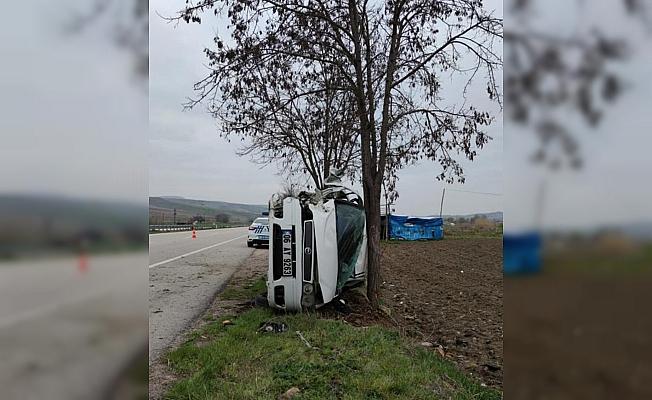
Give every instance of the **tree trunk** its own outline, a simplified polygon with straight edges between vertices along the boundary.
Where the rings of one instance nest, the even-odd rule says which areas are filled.
[[[380,255],[380,233],[381,229],[380,206],[381,189],[379,184],[365,184],[365,203],[366,215],[367,237],[367,296],[373,308],[379,307],[379,299],[381,279],[380,268],[381,264]]]

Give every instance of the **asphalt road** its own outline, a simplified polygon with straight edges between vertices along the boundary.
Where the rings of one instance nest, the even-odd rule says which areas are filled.
[[[147,299],[143,289],[147,283],[147,252],[138,253],[89,257],[86,271],[79,268],[79,260],[75,257],[5,263],[0,263],[0,383],[1,399],[100,399],[124,366],[147,344]]]
[[[179,341],[180,337],[197,317],[206,309],[216,294],[220,290],[242,262],[251,255],[253,249],[246,247],[247,227],[197,231],[197,239],[192,239],[192,233],[187,231],[179,232],[153,234],[149,236],[150,247],[149,276],[150,287],[149,294],[150,307],[149,332],[149,357],[150,363],[159,357],[171,345]]]

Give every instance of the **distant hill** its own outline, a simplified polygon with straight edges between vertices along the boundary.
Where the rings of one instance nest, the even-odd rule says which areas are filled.
[[[257,217],[261,216],[263,211],[267,211],[267,205],[257,205],[234,203],[219,201],[188,199],[174,196],[149,197],[150,223],[172,223],[174,210],[177,209],[177,222],[186,222],[194,216],[203,216],[207,222],[214,222],[217,215],[227,216],[229,223],[238,224],[247,224]]]
[[[104,200],[95,200],[49,195],[15,194],[0,194],[0,221],[20,221],[28,223],[35,219],[39,220],[46,219],[72,226],[85,226],[90,225],[108,228],[131,226],[139,227],[145,231],[144,225],[146,208],[142,205],[127,202]]]
[[[48,253],[77,251],[83,246],[89,251],[108,251],[131,248],[141,248],[146,245],[147,231],[147,207],[143,204],[106,200],[75,198],[51,195],[19,194],[0,194],[0,259],[28,256],[30,257]]]
[[[483,217],[495,222],[503,222],[503,211],[495,211],[497,212],[479,213],[472,214],[456,215],[443,215],[444,219],[462,219],[460,218],[469,219],[475,217]]]
[[[652,240],[652,222],[644,221],[639,221],[641,222],[632,223],[620,226],[619,229],[627,235],[632,237],[636,239],[648,240]]]

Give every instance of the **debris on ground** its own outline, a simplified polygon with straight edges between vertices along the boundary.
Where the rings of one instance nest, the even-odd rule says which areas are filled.
[[[308,348],[313,349],[318,349],[318,348],[311,345],[305,338],[300,331],[297,331],[295,332]]]
[[[347,305],[344,299],[340,298],[336,300],[338,301],[334,301],[332,305],[335,310],[339,313],[342,314],[347,315],[353,312],[353,311],[350,306]]]
[[[268,321],[269,322],[263,322],[259,328],[258,331],[260,331],[266,333],[280,333],[284,332],[288,330],[288,325],[282,322],[280,323]]]
[[[235,324],[230,320],[225,320],[221,322],[223,323],[221,324],[224,326],[231,325]]]
[[[292,398],[298,394],[300,393],[300,389],[296,387],[292,387],[283,394],[278,397],[279,400],[287,400]]]

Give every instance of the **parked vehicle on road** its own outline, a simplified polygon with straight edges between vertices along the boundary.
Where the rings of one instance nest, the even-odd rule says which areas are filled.
[[[271,232],[267,288],[267,301],[270,306],[289,311],[296,311],[318,307],[333,300],[347,287],[364,282],[367,268],[366,251],[366,220],[362,197],[342,184],[338,176],[333,174],[328,178],[324,189],[313,192],[302,192],[295,196],[287,193],[274,195],[270,201],[269,222]]]
[[[249,228],[248,233],[248,238],[247,243],[248,247],[253,247],[259,245],[269,245],[269,221],[267,217],[259,217],[253,221]]]

